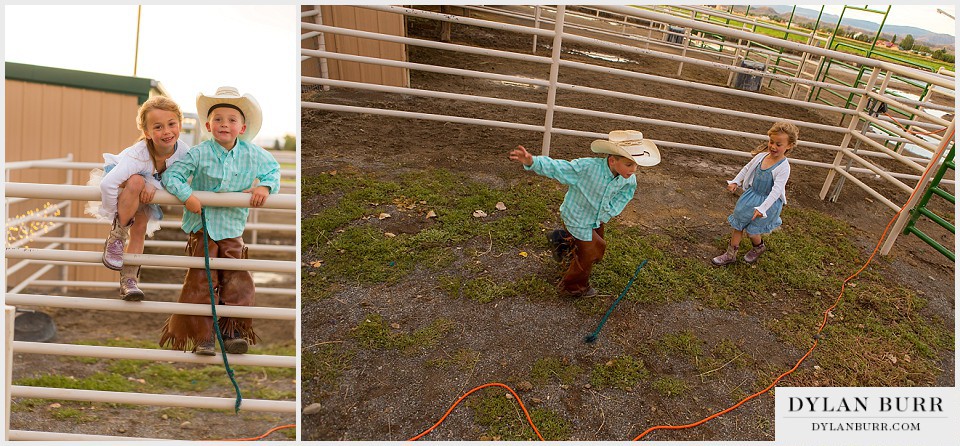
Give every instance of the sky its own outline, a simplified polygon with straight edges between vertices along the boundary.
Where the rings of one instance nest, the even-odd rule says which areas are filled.
[[[141,11],[139,52],[137,56],[137,5],[87,6],[8,6],[4,10],[4,57],[6,61],[128,76],[133,76],[136,59],[136,76],[158,80],[185,113],[195,113],[197,93],[213,94],[219,86],[232,86],[255,97],[263,111],[263,125],[255,142],[272,149],[273,140],[287,134],[297,135],[299,126],[299,80],[297,76],[299,61],[299,7],[295,5],[253,6],[186,6],[144,5]]]
[[[892,5],[885,24],[905,26],[912,26],[929,30],[937,33],[948,34],[956,36],[956,21],[945,15],[938,13],[936,9],[940,9],[955,17],[956,6],[949,4],[934,5],[930,4],[923,5],[903,4],[903,2],[897,2]],[[879,23],[882,17],[881,15],[862,11],[848,10],[844,14],[844,18],[850,18],[867,20]],[[827,5],[824,11],[838,16],[842,11],[842,5]],[[882,5],[870,5],[870,9],[883,10],[887,4]],[[812,9],[819,9],[820,5],[799,5],[797,6]],[[862,7],[859,3],[857,6]]]

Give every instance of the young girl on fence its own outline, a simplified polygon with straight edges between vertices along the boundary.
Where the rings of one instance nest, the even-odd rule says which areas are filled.
[[[734,211],[727,219],[733,229],[729,245],[724,253],[712,259],[712,263],[719,266],[727,265],[737,261],[737,253],[744,231],[754,246],[743,258],[748,263],[754,263],[766,249],[762,236],[771,232],[782,224],[780,214],[783,206],[786,202],[785,187],[790,175],[790,166],[786,155],[796,146],[799,130],[795,125],[785,122],[777,122],[768,131],[769,140],[756,148],[751,154],[755,155],[728,184],[727,189],[731,192],[735,192],[738,186],[743,186],[744,192],[737,201]]]
[[[183,115],[178,105],[166,96],[154,96],[139,107],[136,123],[142,134],[137,143],[116,155],[107,153],[103,155],[105,164],[104,169],[95,169],[88,184],[100,186],[102,201],[90,203],[87,208],[88,213],[100,219],[112,222],[112,228],[105,242],[102,263],[108,268],[121,272],[120,292],[124,301],[141,301],[145,295],[138,287],[139,266],[123,265],[124,246],[128,239],[127,253],[143,254],[144,237],[159,228],[163,214],[159,204],[150,204],[157,189],[162,189],[161,175],[170,165],[184,156],[190,147],[179,139]]]

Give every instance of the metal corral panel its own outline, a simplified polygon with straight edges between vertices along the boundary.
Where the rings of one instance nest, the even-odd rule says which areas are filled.
[[[377,11],[351,6],[320,6],[323,25],[359,30],[398,36],[405,36],[405,20],[404,15]],[[390,67],[327,59],[329,78],[334,79],[394,86],[409,87],[409,70],[404,68]],[[402,61],[407,61],[405,44],[401,44],[326,33],[324,38],[327,51]],[[304,76],[321,77],[320,64],[318,58],[311,58],[303,62],[301,70]],[[318,49],[318,38],[312,38],[302,42],[303,48]],[[316,6],[302,6],[303,11],[313,10]],[[318,22],[318,17],[314,16],[304,20]]]
[[[71,152],[77,162],[102,162],[102,152],[117,153],[137,141],[139,134],[135,121],[138,107],[151,93],[153,80],[19,64],[7,62],[5,66],[5,161],[9,162],[66,157]],[[62,184],[67,180],[67,171],[60,169],[12,170],[8,181],[34,183]],[[119,280],[119,274],[102,267],[70,266],[68,275],[71,280]],[[107,226],[71,224],[71,236],[104,239],[108,231]],[[57,200],[31,200],[10,205],[10,218],[44,207],[45,203]],[[8,286],[14,286],[38,268],[29,267],[7,279]],[[73,171],[73,184],[87,184],[89,171]],[[82,217],[85,203],[74,201],[68,216]],[[75,245],[69,249],[98,250],[103,246]],[[44,276],[50,279],[59,278],[59,267]],[[51,232],[50,236],[61,235],[62,231]],[[30,248],[43,247],[33,243]]]

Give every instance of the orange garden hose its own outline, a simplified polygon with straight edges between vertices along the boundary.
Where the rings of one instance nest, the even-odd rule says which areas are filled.
[[[888,117],[899,127],[903,130],[909,133],[917,135],[931,135],[938,134],[942,132],[946,129],[945,127],[935,131],[911,130],[904,126],[895,118],[887,112],[883,113]]]
[[[272,428],[263,434],[256,437],[244,438],[218,440],[221,441],[256,441],[262,439],[266,437],[272,433],[279,430],[291,428],[296,428],[296,424],[289,424]]]
[[[533,429],[537,436],[541,441],[545,441],[537,428],[533,422],[526,408],[515,391],[505,384],[499,383],[488,383],[476,387],[467,392],[454,402],[452,406],[447,411],[435,424],[421,433],[409,439],[408,441],[414,441],[418,440],[429,433],[443,422],[459,403],[463,401],[468,396],[475,392],[487,387],[495,386],[505,388],[511,393],[518,403],[526,416],[528,422]]]
[[[695,427],[734,410],[743,404],[767,392],[788,375],[798,369],[801,364],[813,351],[819,343],[820,334],[827,324],[830,312],[837,307],[844,293],[847,283],[860,275],[873,260],[888,232],[891,226],[899,217],[903,211],[902,207],[886,226],[875,247],[865,263],[853,274],[848,277],[842,282],[840,292],[835,301],[823,314],[823,319],[814,337],[814,342],[808,350],[796,363],[792,368],[779,376],[766,388],[744,398],[732,406],[693,423],[681,425],[661,425],[650,427],[632,440],[636,441],[654,431],[662,429],[677,430]],[[511,392],[526,416],[529,423],[541,441],[544,440],[517,394],[509,387],[500,383],[489,383],[474,388],[459,398],[433,426],[407,441],[418,440],[440,425],[460,402],[473,393],[485,387],[496,386],[505,388]],[[934,161],[940,158],[955,132],[951,132],[949,136],[945,136],[937,153],[931,160],[921,178],[925,177],[936,163]],[[920,188],[916,188],[911,194],[907,201],[908,204]]]

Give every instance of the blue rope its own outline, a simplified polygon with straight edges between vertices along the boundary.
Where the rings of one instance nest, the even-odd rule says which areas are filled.
[[[637,267],[633,276],[619,296],[609,308],[596,329],[593,333],[584,337],[584,341],[588,343],[595,342],[599,333],[614,309],[626,294],[631,287],[634,281],[637,277],[640,271],[648,261],[645,259]]]
[[[236,396],[235,409],[235,413],[239,413],[242,397],[241,391],[234,375],[234,371],[230,366],[227,357],[223,339],[220,332],[218,318],[216,312],[216,303],[212,280],[212,275],[210,267],[210,259],[208,241],[208,236],[204,210],[202,207],[200,213],[204,238],[204,248],[205,266],[208,288],[212,310],[214,331],[220,347],[223,362],[227,373],[235,389]]]

